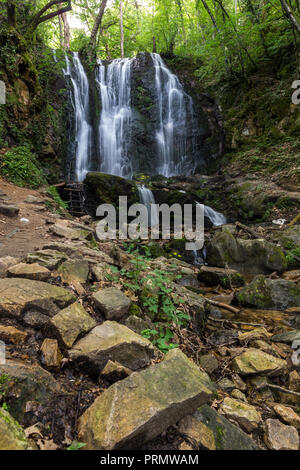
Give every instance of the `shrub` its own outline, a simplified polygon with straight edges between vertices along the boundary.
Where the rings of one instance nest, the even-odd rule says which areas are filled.
[[[23,187],[36,188],[45,183],[45,178],[39,166],[35,155],[30,151],[29,147],[24,145],[13,148],[4,154],[1,163],[1,172],[8,180],[17,185]]]

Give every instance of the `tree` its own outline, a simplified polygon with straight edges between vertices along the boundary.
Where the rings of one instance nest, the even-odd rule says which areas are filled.
[[[104,14],[107,3],[107,0],[102,0],[99,10],[99,11],[95,20],[94,24],[90,38],[90,45],[95,51],[97,42],[97,37],[99,30],[101,26],[102,19]]]
[[[120,46],[121,58],[125,57],[124,56],[124,34],[123,17],[123,4],[122,0],[120,0]]]

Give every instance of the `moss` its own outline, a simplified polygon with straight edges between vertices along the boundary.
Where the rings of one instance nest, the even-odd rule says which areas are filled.
[[[131,315],[135,315],[133,316],[140,317],[142,314],[142,312],[139,306],[133,303],[132,302],[129,308],[128,314]]]
[[[19,186],[23,186],[32,188],[36,188],[45,183],[45,178],[39,166],[36,156],[31,152],[29,146],[21,146],[19,147],[14,147],[11,151],[6,152],[1,162],[1,173],[10,181]]]

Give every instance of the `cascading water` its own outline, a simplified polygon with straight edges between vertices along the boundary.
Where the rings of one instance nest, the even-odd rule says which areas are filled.
[[[102,109],[100,118],[99,135],[101,161],[100,171],[111,174],[128,178],[132,178],[132,168],[128,153],[130,140],[131,120],[132,113],[131,108],[131,59],[126,58],[124,59],[116,59],[106,66],[100,60],[96,76],[96,80],[99,86],[100,97]]]
[[[155,204],[155,200],[152,191],[144,185],[139,185],[137,186],[140,198],[141,203],[145,205],[147,207],[148,213],[148,221],[150,227],[155,226],[159,224],[159,215],[157,209],[154,205]]]
[[[86,174],[89,170],[92,151],[92,127],[90,123],[89,82],[83,66],[80,60],[78,52],[74,52],[72,58],[72,63],[67,54],[66,57],[66,67],[64,70],[64,75],[70,77],[73,92],[71,100],[75,116],[75,141],[76,146],[75,151],[76,156],[75,175],[77,181],[80,182],[84,180]]]
[[[183,88],[177,76],[170,71],[165,64],[160,55],[156,53],[151,53],[155,70],[155,82],[158,112],[158,128],[156,131],[156,138],[158,158],[158,164],[157,173],[167,177],[184,174],[190,174],[195,170],[194,166],[187,156],[188,151],[188,147],[193,145],[193,137],[188,139],[188,120],[192,120],[194,117],[192,98],[184,92]]]
[[[226,224],[227,220],[225,216],[223,214],[216,211],[209,206],[204,205],[204,216],[208,218],[211,222],[213,226],[217,226],[221,225]]]

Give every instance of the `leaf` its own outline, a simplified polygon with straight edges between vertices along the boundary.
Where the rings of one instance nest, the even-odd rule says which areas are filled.
[[[74,440],[71,445],[66,449],[69,450],[78,450],[83,447],[86,446],[86,443],[84,443]]]

